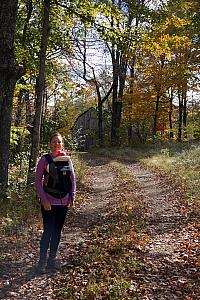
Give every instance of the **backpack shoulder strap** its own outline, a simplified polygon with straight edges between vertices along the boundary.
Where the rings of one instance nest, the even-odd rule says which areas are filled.
[[[50,154],[45,154],[44,156],[48,162],[48,169],[46,171],[53,179],[53,188],[55,187],[56,183],[60,182],[59,181],[59,179],[56,169],[53,159]]]
[[[53,162],[53,160],[50,154],[44,154],[46,155],[42,155],[45,157],[49,164]]]
[[[50,154],[45,154],[44,153],[43,158],[44,156],[48,163],[47,168],[47,169],[44,170],[44,175],[47,174],[49,174],[49,168],[50,164],[52,166],[54,166],[54,162]]]

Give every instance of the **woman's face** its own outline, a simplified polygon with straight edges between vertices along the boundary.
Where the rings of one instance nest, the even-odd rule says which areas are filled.
[[[63,146],[62,137],[58,135],[55,136],[53,136],[53,138],[51,140],[50,145],[50,149],[52,153],[55,152],[59,151],[60,149],[61,151]]]

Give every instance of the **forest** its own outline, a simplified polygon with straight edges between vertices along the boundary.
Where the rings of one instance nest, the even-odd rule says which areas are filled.
[[[199,1],[193,1],[55,1],[41,1],[27,0],[25,1],[1,1],[0,14],[1,32],[0,75],[0,135],[1,139],[0,152],[0,184],[4,187],[8,186],[9,164],[26,160],[28,165],[26,181],[30,184],[38,155],[45,146],[52,132],[59,131],[65,135],[69,147],[76,149],[77,142],[72,139],[70,130],[79,115],[91,107],[95,107],[97,114],[97,128],[91,128],[86,134],[96,138],[96,147],[131,145],[135,143],[156,142],[162,140],[175,140],[182,141],[194,139],[198,140],[200,135],[199,123]],[[76,140],[81,137],[77,134]]]
[[[142,176],[149,176],[151,184],[155,184],[153,175],[133,163],[138,162],[150,169],[159,170],[159,176],[169,175],[167,189],[175,183],[180,187],[181,192],[175,187],[174,198],[185,218],[191,214],[194,221],[188,222],[187,232],[191,235],[190,244],[183,249],[190,249],[191,259],[194,268],[191,272],[189,257],[185,266],[189,275],[198,268],[200,259],[197,255],[197,244],[199,225],[199,186],[200,92],[199,85],[200,5],[199,0],[0,0],[0,199],[0,237],[3,241],[2,248],[6,253],[7,241],[22,246],[32,233],[37,234],[33,241],[36,245],[40,225],[38,225],[38,202],[34,186],[35,168],[41,155],[48,152],[48,140],[54,132],[60,132],[64,138],[65,150],[71,152],[77,177],[77,204],[79,209],[84,202],[82,198],[92,201],[94,208],[99,209],[92,195],[99,192],[90,186],[93,182],[92,175],[105,185],[104,178],[100,178],[101,173],[96,173],[100,165],[108,172],[114,196],[101,195],[106,210],[107,197],[125,198],[122,208],[117,204],[102,213],[106,221],[105,225],[97,222],[97,227],[93,228],[93,221],[89,218],[89,237],[83,240],[83,249],[76,247],[75,256],[82,252],[84,261],[75,272],[69,270],[70,278],[76,287],[60,287],[58,277],[52,294],[45,299],[151,299],[156,300],[165,299],[196,300],[200,291],[196,289],[196,277],[192,275],[188,280],[183,294],[179,294],[181,288],[176,281],[176,297],[170,299],[170,294],[160,294],[160,298],[152,298],[148,287],[140,283],[136,290],[130,280],[132,262],[136,271],[145,273],[146,259],[138,254],[148,239],[146,232],[136,237],[138,231],[144,229],[144,208],[140,202],[142,198],[141,193],[128,172],[133,171],[135,178],[142,182],[137,172],[141,172]],[[121,261],[120,270],[116,263],[122,253],[134,251],[129,248],[132,238],[136,244],[137,258],[128,259],[128,254]],[[33,285],[35,298],[25,297],[22,290],[12,298],[3,291],[4,299],[33,299],[40,298],[42,292]],[[20,286],[28,285],[30,278],[21,276]],[[89,275],[92,269],[100,281],[95,283]],[[124,220],[123,226],[115,214],[118,209]],[[79,222],[76,213],[71,213],[69,220]],[[33,263],[35,252],[32,248],[29,264]],[[119,195],[115,193],[124,186],[128,189]],[[171,266],[171,275],[181,266]],[[124,272],[123,265],[129,266],[124,275],[114,276]],[[180,282],[184,281],[187,276],[181,273]],[[88,278],[85,284],[82,277],[85,273]],[[102,290],[99,284],[101,280],[105,281]],[[95,168],[90,160],[92,157],[96,163]],[[106,249],[102,245],[106,235]],[[123,234],[124,239],[120,240],[119,231]],[[135,203],[129,202],[133,194]],[[111,231],[115,238],[107,237]],[[163,201],[161,208],[168,209]],[[147,273],[152,271],[151,267],[147,266]],[[152,289],[152,279],[147,278]],[[80,228],[84,223],[80,216]],[[69,242],[72,253],[73,243]],[[116,187],[112,183],[116,178]],[[130,215],[130,206],[134,210]],[[77,246],[81,243],[77,237]],[[105,234],[104,227],[109,229]],[[163,199],[169,196],[163,195]]]

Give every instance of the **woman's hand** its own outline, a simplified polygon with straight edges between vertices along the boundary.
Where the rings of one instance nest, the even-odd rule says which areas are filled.
[[[44,210],[49,211],[51,210],[51,204],[47,202],[46,202],[42,204],[44,208]]]
[[[68,207],[71,208],[75,209],[75,203],[73,199],[71,197],[70,200],[68,204]]]

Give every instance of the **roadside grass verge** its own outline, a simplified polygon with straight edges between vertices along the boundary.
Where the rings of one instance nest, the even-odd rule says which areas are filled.
[[[106,213],[102,219],[89,231],[87,241],[80,245],[76,252],[81,256],[79,265],[67,272],[66,279],[62,281],[62,287],[58,282],[58,288],[56,294],[56,299],[62,300],[67,299],[73,300],[78,299],[82,300],[86,299],[131,300],[137,300],[139,296],[136,281],[134,281],[135,274],[145,267],[145,263],[143,259],[142,250],[148,239],[145,230],[145,225],[142,201],[142,196],[139,191],[133,178],[125,169],[123,165],[115,161],[110,161],[109,164],[113,171],[115,181],[111,199],[107,207]]]
[[[191,145],[190,149],[184,149],[180,151],[178,148],[176,152],[172,152],[169,148],[163,148],[160,152],[153,156],[148,158],[143,158],[141,161],[146,165],[160,170],[166,174],[168,174],[173,177],[174,180],[181,184],[184,189],[186,193],[187,198],[191,204],[194,203],[200,207],[200,146]]]
[[[140,146],[133,148],[120,148],[102,149],[97,151],[98,154],[109,157],[114,157],[120,159],[132,161],[138,161],[151,168],[153,168],[168,176],[172,177],[175,182],[176,182],[184,188],[186,196],[190,204],[194,204],[194,209],[200,206],[200,143],[192,143],[186,142],[184,143],[170,142],[160,144],[151,144]]]

